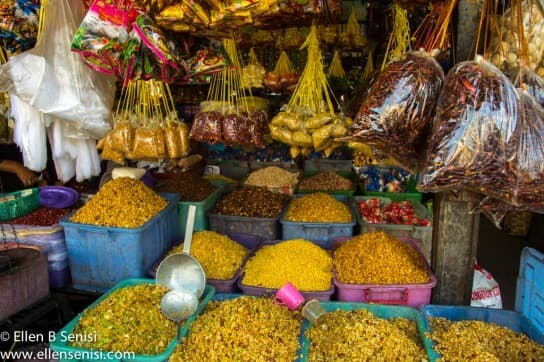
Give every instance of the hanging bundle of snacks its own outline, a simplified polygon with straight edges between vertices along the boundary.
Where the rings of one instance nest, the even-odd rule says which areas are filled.
[[[335,50],[328,72],[328,81],[334,93],[339,99],[344,97],[349,92],[353,89],[347,77],[343,67],[339,51]]]
[[[338,39],[339,35],[339,26],[336,24],[330,24],[326,26],[321,26],[318,28],[320,41],[326,45],[333,45],[337,44]]]
[[[273,71],[266,73],[263,80],[266,88],[272,92],[292,92],[298,81],[298,76],[295,69],[292,64],[287,53],[285,51],[281,51],[280,56],[277,62]]]
[[[285,30],[283,37],[283,49],[298,49],[305,40],[305,35],[302,29],[297,28],[299,27],[290,27]]]
[[[3,42],[3,48],[13,54],[32,48],[36,42],[38,31],[40,1],[36,0],[23,0],[15,1],[4,1],[0,2],[0,37]]]
[[[313,148],[317,151],[324,151],[327,158],[340,143],[334,142],[334,137],[341,137],[346,134],[351,120],[347,118],[344,119],[336,115],[323,66],[323,60],[319,45],[316,27],[312,26],[310,33],[302,47],[307,49],[308,54],[307,62],[298,84],[287,106],[286,111],[280,113],[273,118],[270,125],[271,137],[276,140],[291,145],[291,156],[295,159],[299,154],[308,155]]]
[[[368,41],[366,37],[362,32],[360,25],[359,25],[354,7],[352,7],[351,11],[345,31],[341,33],[339,38],[340,46],[345,49],[354,50],[360,50],[364,48],[368,45]]]
[[[433,58],[422,52],[409,52],[391,62],[378,74],[361,106],[354,125],[351,129],[352,135],[347,139],[365,143],[374,146],[381,152],[395,159],[408,169],[413,170],[417,169],[422,150],[425,146],[428,128],[432,120],[436,103],[443,81],[444,74],[441,67]]]
[[[249,64],[242,69],[241,78],[241,86],[244,88],[263,88],[263,78],[266,72],[266,71],[257,58],[253,46],[249,53]]]
[[[516,144],[514,137],[516,128],[529,126],[527,122],[519,121],[521,100],[513,85],[501,71],[479,56],[475,61],[468,61],[460,63],[449,72],[439,99],[431,133],[427,166],[421,179],[422,190],[436,192],[446,190],[466,188],[488,195],[494,195],[500,199],[516,202],[511,193],[512,167],[518,156],[513,152]]]
[[[223,40],[223,45],[227,54],[232,62],[232,66],[219,73],[213,75],[208,94],[208,101],[201,103],[201,112],[195,115],[190,134],[191,139],[212,144],[219,143],[234,146],[247,146],[264,147],[263,138],[267,131],[267,114],[263,111],[251,111],[256,109],[251,92],[243,88],[241,82],[241,73],[242,65],[233,37]]]
[[[516,81],[514,83],[518,85],[522,90],[525,94],[532,96],[535,100],[540,106],[544,107],[544,79],[535,73],[536,72],[528,68],[522,67]]]
[[[540,2],[533,0],[526,0],[520,3],[521,12],[516,11],[514,6],[507,10],[502,18],[497,23],[492,36],[490,50],[491,56],[491,62],[509,75],[516,75],[520,67],[521,39],[525,37],[528,55],[527,67],[537,72],[539,76],[544,77],[544,25],[544,11]],[[516,1],[511,4],[517,5]]]
[[[100,142],[100,147],[103,151],[101,157],[122,164],[125,159],[146,160],[154,160],[167,158],[174,159],[187,155],[189,151],[188,129],[185,123],[179,121],[168,84],[161,81],[150,80],[133,82],[123,89],[114,119],[114,127]]]

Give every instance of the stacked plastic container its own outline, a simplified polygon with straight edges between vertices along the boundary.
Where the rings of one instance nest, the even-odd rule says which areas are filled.
[[[42,247],[48,254],[48,270],[50,287],[55,288],[61,288],[67,285],[70,279],[70,273],[68,253],[65,237],[64,230],[60,225],[46,226],[18,225],[11,225],[3,224],[2,227],[4,236],[9,240],[15,241],[27,245],[36,245]]]

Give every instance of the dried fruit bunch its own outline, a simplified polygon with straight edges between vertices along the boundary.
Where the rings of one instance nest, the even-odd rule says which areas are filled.
[[[332,267],[332,260],[330,254],[310,241],[299,239],[293,239],[273,245],[265,245],[247,262],[244,268],[244,276],[242,280],[243,285],[279,289],[289,281],[298,289],[302,291],[323,291],[331,289]]]
[[[269,191],[263,187],[246,186],[232,192],[223,197],[215,206],[211,213],[215,214],[250,217],[273,218],[279,216],[288,200],[287,196]]]
[[[178,347],[170,358],[170,362],[195,361],[295,361],[297,357],[298,337],[301,321],[300,314],[291,312],[286,308],[274,302],[270,299],[243,296],[238,298],[217,302],[213,301],[208,304],[204,313],[195,320],[190,326],[188,335]]]
[[[72,346],[95,350],[132,352],[136,354],[154,355],[163,353],[176,336],[176,324],[164,316],[159,308],[161,300],[168,290],[165,286],[146,284],[123,287],[115,291],[95,307],[89,310],[85,310],[81,318],[71,334],[75,336],[93,336],[93,338],[77,339],[69,344]]]
[[[244,247],[228,237],[212,231],[200,231],[193,235],[190,253],[194,257],[200,262],[206,274],[206,278],[226,280],[233,278],[248,255],[248,250]],[[183,243],[178,246],[173,248],[168,254],[183,252]]]
[[[434,349],[441,354],[443,360],[452,361],[536,361],[544,360],[544,347],[530,339],[527,335],[516,332],[508,328],[491,323],[473,320],[458,321],[454,322],[443,318],[430,318],[431,338],[435,342]]]
[[[102,186],[96,194],[81,208],[70,218],[71,222],[95,225],[108,227],[131,228],[137,228],[143,225],[162,210],[168,205],[168,201],[158,195],[151,189],[142,182],[128,177],[121,177],[110,181]]]
[[[318,324],[307,330],[306,334],[310,340],[308,361],[344,360],[373,361],[410,361],[419,362],[428,360],[418,334],[416,323],[402,318],[396,318],[388,320],[375,317],[370,311],[362,309],[354,311],[345,311],[341,310],[330,312],[321,318]]]
[[[292,222],[325,223],[348,223],[352,221],[353,217],[349,206],[342,202],[337,200],[331,196],[321,192],[316,193],[293,199],[289,205],[285,220]]]
[[[359,235],[341,244],[335,251],[333,257],[333,262],[338,280],[343,283],[358,284],[410,284],[427,283],[429,279],[429,274],[425,267],[423,258],[409,245],[398,239],[382,232],[372,232]]]

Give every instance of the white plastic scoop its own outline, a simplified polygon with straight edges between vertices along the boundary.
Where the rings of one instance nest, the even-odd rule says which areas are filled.
[[[171,290],[184,290],[195,295],[197,299],[201,297],[204,291],[206,280],[206,275],[201,265],[190,253],[196,208],[194,205],[190,205],[189,208],[184,242],[183,253],[173,254],[165,258],[160,264],[156,273],[156,283],[164,286]]]

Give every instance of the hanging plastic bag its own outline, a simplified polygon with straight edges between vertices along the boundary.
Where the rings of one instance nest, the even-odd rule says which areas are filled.
[[[115,91],[114,80],[86,67],[79,56],[71,51],[72,36],[84,13],[83,4],[78,1],[60,0],[47,2],[44,11],[46,15],[43,28],[35,48],[11,59],[0,69],[0,87],[17,95],[25,102],[44,113],[73,122],[77,129],[85,132],[94,138],[101,138],[110,128],[111,109]]]
[[[476,263],[475,262],[471,299],[471,307],[493,308],[502,309],[502,300],[499,285],[490,273]]]
[[[12,94],[10,98],[12,115],[15,121],[14,140],[22,152],[23,160],[24,165],[31,170],[39,172],[45,169],[47,165],[47,151],[45,126],[43,120],[43,114],[16,96]]]
[[[520,71],[517,78],[514,82],[514,84],[518,84],[522,87],[522,91],[529,95],[533,97],[540,106],[544,107],[544,79],[537,74],[532,70],[528,68],[524,67]]]
[[[249,64],[242,69],[241,78],[241,86],[244,88],[263,88],[263,78],[266,73],[265,69],[259,62],[253,48],[251,48],[249,55]]]
[[[429,140],[429,150],[426,167],[421,178],[421,190],[435,192],[465,188],[501,199],[508,196],[511,189],[512,176],[507,173],[510,154],[516,148],[513,137],[515,128],[520,126],[518,120],[521,101],[514,87],[505,75],[490,63],[478,57],[476,61],[468,61],[457,64],[447,75],[439,100]]]
[[[120,2],[109,3],[104,1],[94,1],[74,35],[72,43],[72,49],[76,52],[80,53],[85,62],[96,71],[116,76],[120,78],[124,77],[124,71],[132,60],[139,48],[132,48],[127,46],[129,42],[130,25],[135,21],[138,14],[131,6],[125,6]]]
[[[518,12],[516,7],[507,9],[503,17],[496,22],[496,28],[493,29],[490,49],[491,55],[491,62],[509,75],[514,76],[519,71],[521,55],[520,52],[520,30],[523,31],[523,36],[526,40],[528,60],[525,64],[540,76],[544,76],[544,65],[542,61],[544,58],[544,28],[541,26],[544,21],[544,12],[542,7],[542,3],[536,0],[526,0],[521,3],[521,8],[522,26],[518,27]]]
[[[190,133],[190,138],[196,141],[208,143],[210,144],[221,143],[223,139],[222,131],[223,127],[222,124],[223,118],[221,114],[217,112],[200,112],[195,115]]]
[[[414,170],[418,169],[418,160],[425,145],[428,128],[431,123],[439,93],[443,82],[444,74],[439,64],[431,57],[421,52],[409,52],[402,57],[392,61],[378,74],[360,108],[355,123],[351,128],[352,136],[348,139],[362,142],[375,147],[380,151],[396,159],[408,169]]]

